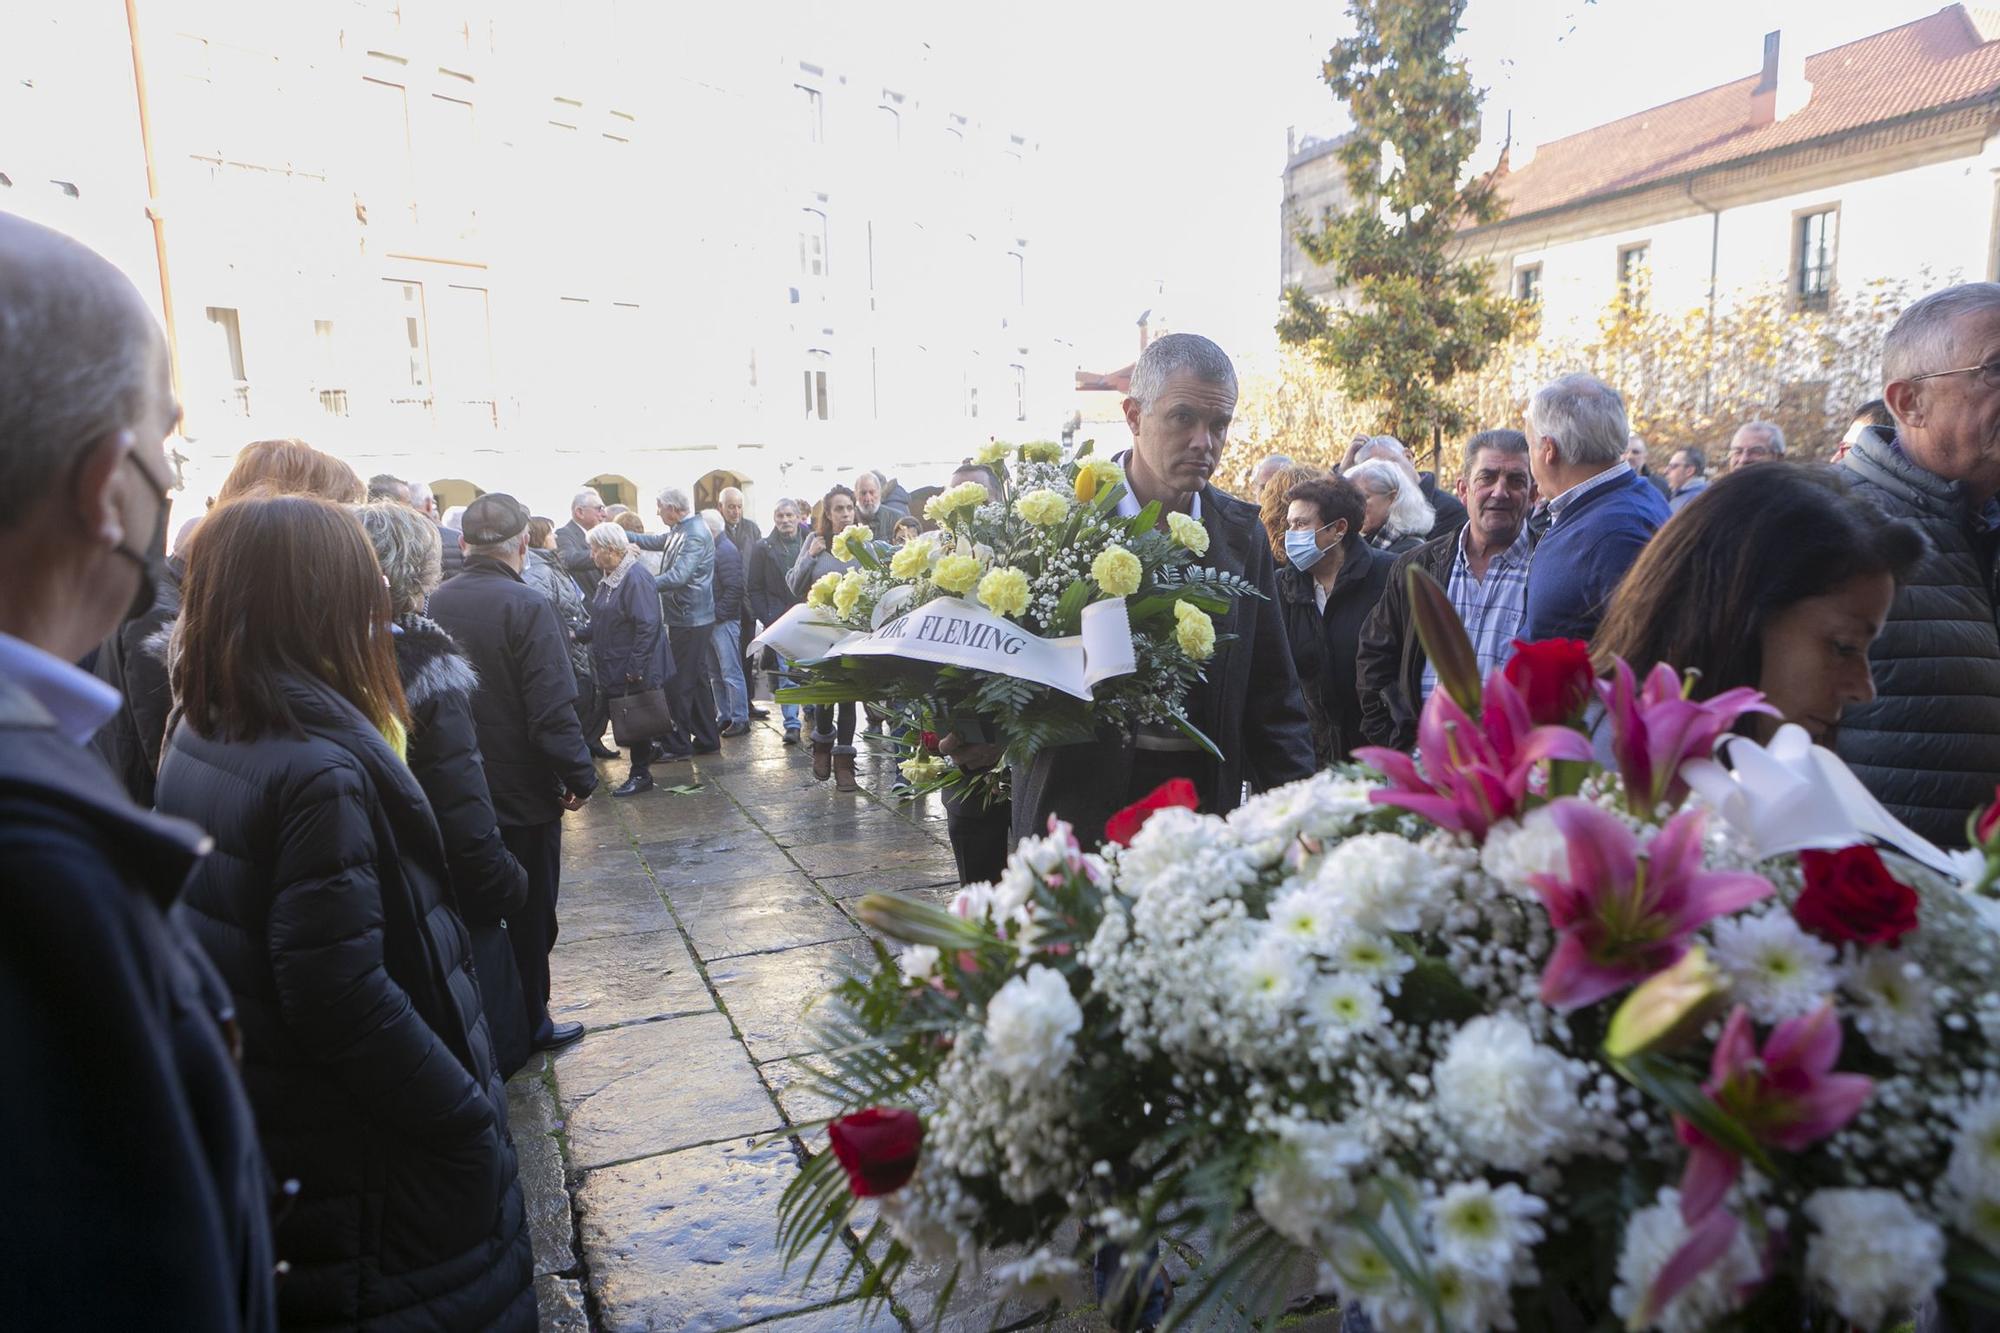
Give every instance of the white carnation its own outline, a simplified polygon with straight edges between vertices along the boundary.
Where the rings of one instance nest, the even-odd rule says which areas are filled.
[[[1633,1214],[1627,1224],[1611,1301],[1613,1312],[1629,1321],[1642,1308],[1659,1273],[1687,1239],[1678,1190],[1662,1188],[1654,1204]],[[1760,1281],[1762,1269],[1746,1229],[1740,1229],[1723,1255],[1668,1301],[1647,1326],[1668,1333],[1705,1333],[1739,1307],[1738,1293]]]
[[[926,981],[934,975],[941,956],[938,948],[927,945],[911,945],[904,950],[898,961],[899,969],[905,980],[913,982]]]
[[[1510,1183],[1496,1188],[1484,1179],[1453,1183],[1427,1205],[1432,1233],[1439,1254],[1448,1262],[1503,1285],[1510,1285],[1518,1274],[1532,1271],[1531,1251],[1545,1236],[1539,1220],[1547,1213],[1547,1203]]]
[[[1018,1088],[1030,1088],[1056,1080],[1074,1056],[1073,1039],[1082,1022],[1082,1014],[1061,972],[1038,964],[1008,981],[988,1002],[985,1025],[986,1051],[990,1064]]]
[[[1530,811],[1521,821],[1505,820],[1493,826],[1481,851],[1481,866],[1484,871],[1515,895],[1537,901],[1540,896],[1528,879],[1533,874],[1566,875],[1569,868],[1567,842],[1555,823],[1550,806],[1542,806]]]
[[[960,889],[953,897],[949,911],[963,919],[976,922],[984,921],[991,916],[994,900],[994,885],[983,882],[975,882]]]
[[[1944,1279],[1945,1237],[1936,1225],[1918,1214],[1900,1193],[1882,1189],[1827,1189],[1809,1196],[1803,1210],[1813,1229],[1806,1251],[1806,1275],[1826,1294],[1834,1309],[1846,1320],[1866,1328],[1878,1327],[1891,1315],[1905,1315],[1930,1297]]]
[[[1434,1074],[1439,1111],[1467,1150],[1479,1159],[1502,1170],[1529,1171],[1570,1150],[1589,1126],[1577,1093],[1578,1083],[1589,1074],[1583,1066],[1536,1042],[1525,1024],[1510,1015],[1476,1017],[1457,1030]]]
[[[1300,837],[1322,840],[1346,832],[1355,821],[1377,808],[1370,801],[1371,784],[1323,771],[1308,779],[1294,782],[1251,798],[1227,816],[1226,822],[1236,837],[1255,853],[1260,864],[1274,865]]]
[[[2000,1098],[1990,1097],[1971,1106],[1960,1119],[1958,1136],[1944,1176],[1952,1199],[1952,1217],[1958,1226],[1990,1249],[2000,1253]]]
[[[1315,1248],[1328,1233],[1335,1220],[1355,1206],[1352,1171],[1370,1158],[1364,1140],[1345,1125],[1313,1121],[1288,1121],[1279,1127],[1277,1140],[1265,1153],[1262,1167],[1252,1184],[1252,1201],[1259,1215],[1278,1233],[1303,1248]]]
[[[1937,1050],[1941,1038],[1932,1005],[1930,984],[1918,964],[1903,952],[1882,949],[1868,951],[1850,968],[1843,984],[1856,1003],[1855,1026],[1875,1052],[1892,1057],[1925,1056]]]
[[[1439,867],[1420,845],[1392,834],[1368,834],[1345,841],[1325,855],[1316,876],[1316,884],[1327,892],[1347,922],[1360,929],[1377,932],[1408,932],[1418,930],[1439,900]]]
[[[1838,985],[1837,954],[1830,945],[1803,930],[1788,911],[1722,919],[1714,926],[1712,957],[1717,967],[1731,980],[1733,992],[1758,1022],[1768,1024],[1808,1014],[1818,1009]]]

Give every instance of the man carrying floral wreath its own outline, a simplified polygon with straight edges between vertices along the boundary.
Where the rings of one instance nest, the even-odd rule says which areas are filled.
[[[1013,776],[1014,837],[1045,832],[1050,814],[1069,822],[1086,847],[1101,839],[1107,817],[1173,777],[1193,781],[1204,810],[1224,813],[1240,804],[1245,784],[1260,792],[1312,774],[1315,763],[1306,713],[1275,602],[1275,572],[1256,509],[1208,483],[1225,444],[1237,397],[1237,377],[1227,353],[1206,337],[1178,332],[1153,341],[1137,361],[1123,409],[1135,443],[1120,459],[1127,488],[1117,512],[1133,519],[1151,502],[1160,504],[1161,527],[1188,541],[1206,567],[1239,576],[1263,594],[1236,598],[1217,623],[1215,654],[1187,699],[1188,719],[1221,750],[1219,763],[1179,730],[1145,727],[1132,734],[1041,751]]]

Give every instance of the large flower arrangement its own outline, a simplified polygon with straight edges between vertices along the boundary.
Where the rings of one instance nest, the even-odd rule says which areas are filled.
[[[1481,684],[1443,652],[1446,681],[1425,706],[1418,761],[1390,751],[1256,798],[1221,819],[1169,789],[1114,822],[1102,852],[1081,850],[1061,823],[1019,846],[1000,882],[966,888],[948,911],[885,896],[863,901],[873,922],[909,947],[833,997],[821,1084],[853,1113],[832,1120],[834,1156],[815,1159],[784,1200],[782,1232],[796,1254],[827,1241],[865,1195],[880,1198],[859,1282],[874,1292],[910,1263],[997,1264],[1006,1282],[1057,1286],[1113,1256],[1106,1312],[1131,1323],[1164,1255],[1206,1255],[1169,1317],[1258,1323],[1311,1277],[1386,1333],[1401,1329],[1889,1327],[1921,1306],[2000,1307],[2000,925],[1977,868],[1957,877],[1868,844],[1790,850],[1759,773],[1805,774],[1800,810],[1838,808],[1839,763],[1787,728],[1767,751],[1739,740],[1735,774],[1703,760],[1744,713],[1768,709],[1752,691],[1692,702],[1670,669],[1594,682],[1581,645],[1534,644]],[[1582,727],[1586,701],[1600,704],[1614,762],[1598,765]],[[2000,848],[2000,815],[1988,815],[1976,834]]]
[[[804,682],[779,697],[797,703],[869,702],[906,712],[916,733],[948,733],[1000,747],[1002,763],[979,774],[960,770],[925,745],[903,762],[904,775],[920,790],[991,782],[991,775],[1043,748],[1091,740],[1103,730],[1153,725],[1181,729],[1213,752],[1214,746],[1188,722],[1183,701],[1219,642],[1214,619],[1238,596],[1262,596],[1252,583],[1200,564],[1210,540],[1201,522],[1172,513],[1163,532],[1157,503],[1128,518],[1117,511],[1127,489],[1121,467],[1084,444],[1067,460],[1055,443],[991,444],[977,456],[999,480],[998,498],[975,481],[933,495],[924,514],[937,528],[893,548],[859,525],[835,535],[832,554],[856,567],[820,578],[809,591],[806,613],[821,624],[864,633],[942,597],[963,598],[1045,640],[1077,635],[1093,603],[1123,601],[1136,669],[1098,682],[1085,699],[1015,675],[888,656],[828,656],[798,668]]]

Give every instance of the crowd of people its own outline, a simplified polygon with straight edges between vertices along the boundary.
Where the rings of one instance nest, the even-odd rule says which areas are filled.
[[[842,562],[834,537],[853,523],[897,544],[925,528],[920,502],[880,472],[772,506],[767,535],[732,488],[701,511],[679,485],[656,494],[657,529],[586,487],[560,522],[498,492],[444,514],[423,484],[371,477],[296,439],[245,447],[205,515],[167,541],[175,406],[163,338],[134,288],[104,260],[61,235],[0,214],[0,873],[13,909],[0,941],[9,1142],[0,1235],[21,1276],[14,1311],[25,1323],[88,1327],[532,1328],[532,1265],[502,1083],[530,1057],[582,1035],[549,1015],[563,819],[597,792],[601,762],[625,754],[617,798],[650,791],[655,767],[714,753],[770,715],[756,700],[794,668],[749,644]],[[1209,534],[1204,562],[1264,594],[1235,600],[1185,711],[1221,755],[1168,728],[1041,752],[1015,766],[1011,803],[946,803],[951,843],[966,882],[997,876],[1012,841],[1058,814],[1091,839],[1111,812],[1170,778],[1187,778],[1215,812],[1375,745],[1416,750],[1437,673],[1417,635],[1406,570],[1429,573],[1463,620],[1482,674],[1503,666],[1516,640],[1581,639],[1599,664],[1671,662],[1699,696],[1754,685],[1783,715],[1745,722],[1758,737],[1789,720],[1839,752],[1900,820],[1947,846],[2000,782],[2000,643],[1994,582],[2000,531],[2000,285],[1974,282],[1924,297],[1886,335],[1883,400],[1863,406],[1833,465],[1793,461],[1771,422],[1737,429],[1717,476],[1702,449],[1677,448],[1656,476],[1615,386],[1575,373],[1535,391],[1521,421],[1475,433],[1444,481],[1387,434],[1354,438],[1337,469],[1264,458],[1245,502],[1212,484],[1237,399],[1234,366],[1212,341],[1179,333],[1152,342],[1132,373],[1121,513],[1185,514]],[[784,742],[809,752],[812,776],[853,792],[866,705],[777,706]],[[938,748],[968,769],[1000,760],[980,736],[947,734]],[[998,488],[992,470],[969,460],[948,481]]]

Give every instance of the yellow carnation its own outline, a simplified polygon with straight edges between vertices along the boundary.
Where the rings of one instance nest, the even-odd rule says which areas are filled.
[[[948,761],[933,755],[919,754],[899,762],[898,767],[905,779],[914,784],[925,784],[933,781],[949,772],[952,766]]]
[[[975,508],[989,499],[985,484],[977,482],[966,482],[935,495],[926,503],[925,516],[938,523],[943,523],[960,510]]]
[[[864,546],[873,540],[874,534],[871,528],[859,524],[848,526],[835,536],[831,544],[831,551],[835,559],[845,561],[854,560],[854,549],[857,544]]]
[[[1075,493],[1078,500],[1087,503],[1094,499],[1100,490],[1124,480],[1123,471],[1116,462],[1101,458],[1088,458],[1080,464],[1075,483]]]
[[[1178,645],[1189,657],[1198,661],[1207,659],[1213,654],[1216,640],[1214,625],[1208,614],[1190,602],[1183,601],[1175,603],[1176,626],[1175,635]]]
[[[814,583],[809,591],[807,600],[809,605],[818,609],[825,609],[833,604],[834,593],[842,578],[841,573],[829,573],[822,576]]]
[[[1003,442],[993,441],[980,448],[974,456],[976,462],[989,466],[997,465],[1005,459],[1009,451],[1009,446]]]
[[[832,595],[833,608],[842,619],[852,618],[866,582],[865,575],[859,570],[851,570],[841,575]]]
[[[928,565],[934,550],[934,544],[929,537],[918,537],[910,540],[892,556],[890,569],[893,577],[908,579],[913,579],[919,576]]]
[[[954,595],[962,595],[971,590],[979,581],[983,567],[977,558],[966,554],[950,554],[940,559],[932,573],[932,580],[941,590]]]
[[[1092,562],[1091,576],[1107,596],[1127,596],[1137,591],[1142,577],[1142,565],[1138,558],[1123,546],[1110,545],[1100,552]]]
[[[1039,526],[1053,526],[1064,518],[1069,508],[1069,501],[1057,492],[1047,489],[1039,489],[1029,492],[1015,501],[1014,510],[1026,522]]]
[[[1195,555],[1205,554],[1209,547],[1210,537],[1202,523],[1183,513],[1173,512],[1167,516],[1169,534],[1174,541]]]
[[[1020,454],[1023,460],[1028,462],[1055,463],[1061,460],[1061,445],[1054,442],[1042,441],[1023,444],[1020,448]]]
[[[1029,580],[1024,572],[1011,566],[988,571],[980,580],[978,587],[978,600],[991,610],[1002,616],[1018,616],[1027,610],[1029,595]]]

